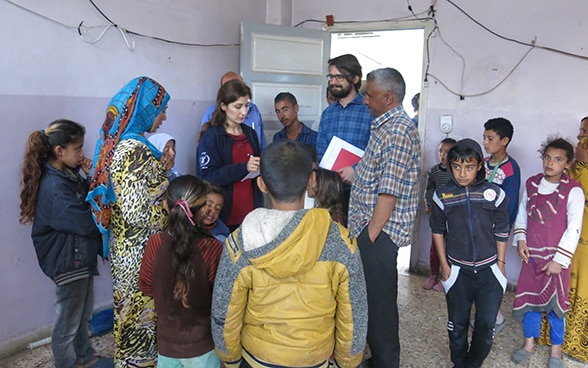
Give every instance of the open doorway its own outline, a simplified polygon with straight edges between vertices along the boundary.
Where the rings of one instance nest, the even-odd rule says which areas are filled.
[[[412,97],[421,91],[423,59],[423,51],[424,29],[404,29],[402,30],[368,31],[350,32],[331,32],[331,58],[348,53],[356,56],[362,67],[364,81],[367,73],[377,68],[391,67],[396,69],[402,74],[406,84],[406,94],[402,105],[411,118],[414,114],[411,102]]]
[[[369,71],[385,67],[392,67],[396,69],[402,74],[406,84],[406,91],[403,106],[411,118],[415,115],[411,100],[415,94],[421,92],[423,64],[423,54],[424,28],[412,29],[387,30],[373,31],[344,31],[331,33],[331,58],[344,54],[354,54],[362,66],[364,80]],[[411,247],[404,247],[399,249],[398,260],[398,267],[399,273],[407,273],[410,267],[411,257]],[[361,85],[365,86],[365,82]]]

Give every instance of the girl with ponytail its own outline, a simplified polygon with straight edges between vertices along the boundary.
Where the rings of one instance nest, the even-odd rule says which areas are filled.
[[[48,124],[45,129],[32,132],[27,141],[22,167],[20,222],[24,224],[32,222],[31,235],[41,270],[56,283],[55,316],[51,339],[55,368],[69,368],[77,366],[96,367],[113,367],[112,358],[98,358],[91,345],[87,326],[93,311],[93,277],[97,275],[97,257],[101,249],[101,235],[93,220],[90,206],[85,200],[89,186],[87,177],[90,173],[91,161],[84,157],[83,149],[85,128],[79,124],[69,120],[61,119]]]
[[[200,179],[191,175],[185,175],[177,178],[170,183],[164,198],[164,207],[169,213],[167,226],[165,230],[150,237],[146,247],[139,275],[139,288],[148,296],[153,297],[157,315],[158,367],[172,367],[181,362],[184,366],[197,367],[220,367],[220,362],[215,352],[211,332],[211,303],[213,286],[222,249],[222,245],[203,227],[202,221],[205,215],[208,190],[208,186]]]

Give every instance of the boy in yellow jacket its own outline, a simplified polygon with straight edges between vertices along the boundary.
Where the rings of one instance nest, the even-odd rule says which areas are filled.
[[[256,181],[262,192],[270,194],[272,209],[258,208],[247,215],[242,224],[226,241],[217,273],[213,295],[212,316],[212,331],[218,355],[227,367],[255,368],[274,367],[327,367],[329,357],[334,353],[336,367],[355,368],[361,363],[367,329],[367,307],[365,281],[359,253],[355,241],[349,241],[347,228],[331,221],[328,209],[303,209],[306,187],[314,181],[312,155],[306,146],[295,141],[280,141],[267,147],[261,155],[260,176]]]

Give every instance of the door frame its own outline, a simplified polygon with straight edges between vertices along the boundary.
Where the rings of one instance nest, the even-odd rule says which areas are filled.
[[[323,26],[324,30],[331,33],[350,32],[386,31],[416,29],[423,29],[423,54],[422,73],[421,90],[419,112],[419,123],[418,127],[421,139],[421,150],[425,146],[427,117],[427,111],[426,107],[428,102],[429,86],[426,80],[427,63],[430,53],[427,43],[430,36],[435,29],[435,21],[430,19],[424,20],[413,20],[399,20],[353,23],[339,23],[329,27]],[[421,219],[423,215],[422,205],[419,209],[415,218],[410,256],[409,268],[412,272],[418,270],[419,252],[421,237],[419,232]],[[420,165],[421,169],[424,161],[422,153]],[[424,188],[423,180],[421,180],[421,188]],[[422,179],[425,176],[421,175]]]

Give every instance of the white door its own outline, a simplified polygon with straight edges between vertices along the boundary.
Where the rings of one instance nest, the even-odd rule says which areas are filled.
[[[300,108],[299,119],[308,126],[317,129],[321,113],[326,106],[325,98],[327,83],[325,76],[327,71],[327,62],[330,51],[330,32],[263,24],[241,23],[241,45],[240,66],[243,79],[252,88],[253,100],[260,110],[264,124],[264,129],[268,143],[270,143],[274,133],[282,128],[275,115],[273,98],[280,92],[289,92],[296,96]]]

